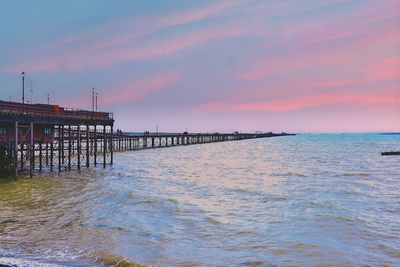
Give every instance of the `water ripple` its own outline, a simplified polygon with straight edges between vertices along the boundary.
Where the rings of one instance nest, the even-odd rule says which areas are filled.
[[[156,266],[279,266],[283,265],[324,266],[396,265],[400,260],[400,185],[399,180],[400,162],[398,157],[381,157],[379,153],[384,146],[399,147],[400,137],[395,135],[355,134],[351,135],[303,135],[290,138],[275,138],[211,144],[115,154],[115,166],[106,169],[98,168],[56,175],[0,181],[0,264],[32,266],[137,266],[136,262]]]

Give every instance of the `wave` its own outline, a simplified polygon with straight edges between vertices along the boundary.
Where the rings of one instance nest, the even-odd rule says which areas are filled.
[[[279,173],[275,172],[270,175],[279,177],[283,176],[284,177],[292,176],[305,177],[307,177],[307,175],[301,173],[289,172]]]
[[[132,261],[122,256],[110,253],[100,253],[102,254],[97,254],[95,258],[94,263],[99,264],[106,267],[112,266],[115,267],[144,267],[144,265],[139,264]]]
[[[338,177],[346,177],[361,176],[366,177],[372,175],[368,173],[345,173],[343,174],[339,174],[335,176]]]
[[[270,266],[271,264],[270,262],[266,261],[249,261],[241,263],[242,266],[256,267],[263,266]]]
[[[83,262],[90,262],[93,264],[106,267],[144,267],[144,265],[139,264],[128,259],[122,256],[109,253],[96,253],[96,256],[81,257],[77,257],[83,261],[82,264],[85,265]],[[37,260],[29,260],[20,258],[10,257],[0,257],[0,267],[58,267],[62,267],[63,265],[52,263],[48,263]]]
[[[36,261],[27,260],[9,257],[0,257],[0,267],[21,267],[19,266],[28,267],[61,267],[61,265],[45,263]]]

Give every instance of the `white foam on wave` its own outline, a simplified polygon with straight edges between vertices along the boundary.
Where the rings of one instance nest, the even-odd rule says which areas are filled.
[[[15,258],[7,257],[0,257],[0,265],[3,265],[13,267],[61,267],[61,265],[44,263]]]

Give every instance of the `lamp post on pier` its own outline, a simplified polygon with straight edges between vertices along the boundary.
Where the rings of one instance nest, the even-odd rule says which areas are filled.
[[[25,110],[25,87],[24,89],[25,85],[25,72],[23,72],[21,73],[22,77],[22,95],[23,109],[23,113]]]
[[[95,89],[93,86],[92,91],[92,112],[96,111],[95,110]]]

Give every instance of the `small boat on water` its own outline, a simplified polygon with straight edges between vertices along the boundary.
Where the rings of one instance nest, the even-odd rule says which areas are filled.
[[[396,155],[400,155],[400,151],[390,151],[388,152],[381,152],[381,155],[384,156]]]

